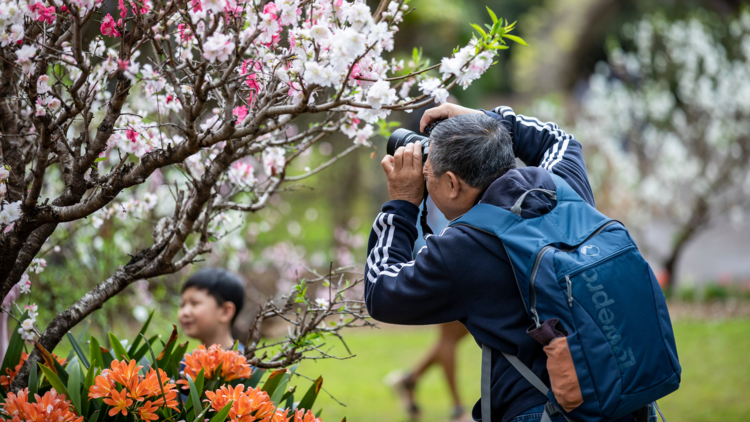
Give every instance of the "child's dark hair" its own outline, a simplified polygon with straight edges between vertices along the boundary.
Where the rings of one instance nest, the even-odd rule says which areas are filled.
[[[209,268],[201,269],[192,275],[185,283],[182,287],[181,293],[191,287],[207,291],[213,297],[220,306],[228,301],[235,305],[235,313],[231,323],[233,325],[236,318],[242,309],[244,304],[244,286],[242,280],[234,274],[222,268]]]

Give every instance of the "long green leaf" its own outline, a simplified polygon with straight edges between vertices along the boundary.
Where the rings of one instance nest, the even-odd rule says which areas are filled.
[[[71,397],[66,387],[58,376],[54,371],[41,363],[37,363],[48,380],[52,386],[60,394],[65,394],[66,397]],[[80,409],[76,406],[75,411],[80,414]]]
[[[82,403],[83,410],[84,414],[88,415],[90,407],[92,400],[88,400],[88,393],[91,387],[95,382],[95,378],[98,373],[98,368],[92,365],[89,368],[85,378],[84,385],[84,399]]]
[[[271,397],[271,401],[277,405],[280,405],[282,398],[287,391],[287,386],[292,375],[288,372],[283,375],[282,381],[278,385]]]
[[[21,324],[21,322],[28,318],[28,312],[24,312],[20,318],[15,330],[13,332],[0,370],[0,374],[6,374],[6,368],[14,369],[15,367],[20,361],[24,346],[24,342],[19,331]]]
[[[269,396],[273,394],[278,386],[282,382],[283,376],[287,373],[287,369],[278,369],[271,373],[261,389],[261,390],[266,392]]]
[[[35,366],[29,370],[30,372],[28,385],[29,391],[29,398],[32,398],[38,392],[39,382],[38,371]]]
[[[81,396],[81,390],[82,376],[80,368],[80,365],[76,363],[71,365],[67,387],[69,393],[69,397],[71,401],[75,406],[82,415]]]
[[[255,368],[255,369],[252,373],[251,377],[245,380],[243,383],[246,387],[253,388],[257,386],[265,372],[265,370],[260,368]]]
[[[66,335],[79,359],[87,370],[90,366],[88,359],[85,355],[83,350],[81,349],[80,345],[73,335],[69,331]]]
[[[139,362],[145,356],[148,351],[148,345],[144,344],[133,354],[131,356],[132,359],[134,359]],[[155,335],[150,338],[147,339],[148,343],[150,344],[157,340],[159,336],[160,335]],[[149,366],[151,362],[152,361],[149,361]]]
[[[503,34],[502,36],[522,45],[527,46],[529,45],[521,38],[517,36],[508,34]]]
[[[155,310],[152,310],[149,316],[131,345],[128,350],[128,354],[132,356],[136,352],[141,341],[141,334],[145,334],[145,333],[149,326],[153,316]]]
[[[193,408],[189,417],[197,421],[197,415],[202,412],[202,408],[198,391],[196,386],[192,378],[188,375],[185,376],[188,382],[190,390],[190,394],[189,401]],[[192,416],[195,415],[195,417]]]
[[[498,22],[498,19],[495,13],[487,6],[486,7],[486,8],[493,22],[493,24]]]
[[[487,38],[487,34],[480,26],[475,24],[471,24],[471,26],[479,32],[485,40]]]
[[[90,349],[91,365],[95,367],[106,368],[104,365],[103,355],[102,354],[100,345],[95,337],[91,335],[90,340]]]
[[[120,341],[113,333],[109,332],[109,337],[112,349],[114,353],[117,360],[122,360],[129,361],[130,357]]]
[[[310,387],[303,398],[300,401],[297,407],[298,408],[310,409],[311,410],[323,384],[323,378],[321,375]]]
[[[228,404],[212,418],[211,418],[210,422],[224,422],[226,419],[231,409],[232,404],[234,400],[232,400],[227,403]]]

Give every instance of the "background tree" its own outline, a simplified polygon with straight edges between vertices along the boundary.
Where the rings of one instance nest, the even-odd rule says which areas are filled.
[[[51,321],[37,341],[51,351],[72,327],[135,281],[175,273],[211,250],[212,244],[232,231],[237,214],[263,210],[273,194],[324,169],[363,144],[375,133],[373,126],[395,110],[408,110],[445,100],[451,87],[469,85],[490,67],[497,50],[507,48],[503,39],[521,40],[507,33],[514,28],[491,14],[494,23],[485,30],[476,25],[479,36],[437,64],[429,67],[418,55],[409,63],[384,60],[382,54],[393,49],[393,35],[408,8],[403,1],[382,0],[374,12],[363,2],[295,0],[253,1],[218,0],[118,1],[118,19],[103,11],[102,1],[89,0],[33,2],[6,0],[2,5],[0,97],[3,202],[0,219],[0,298],[17,285],[24,292],[30,287],[29,274],[42,272],[47,262],[37,257],[59,225],[87,219],[96,230],[111,218],[151,220],[150,236],[143,234],[132,244],[131,259],[110,270],[106,278]],[[322,139],[333,132],[343,132],[354,144],[322,165],[298,175],[288,174],[289,165]],[[12,386],[20,388],[39,355],[32,353]],[[35,317],[22,321],[25,338],[36,338]],[[84,35],[92,26],[102,33],[88,40]],[[105,235],[117,241],[116,231]]]
[[[666,219],[676,230],[662,264],[668,279],[676,280],[676,266],[686,245],[713,222],[735,215],[741,218],[750,201],[750,78],[750,13],[746,10],[725,28],[710,15],[671,22],[657,15],[625,27],[625,43],[633,48],[624,48],[611,40],[608,64],[601,63],[589,82],[589,90],[584,97],[574,132],[588,148],[587,162],[599,205],[630,225],[643,231],[652,220]]]

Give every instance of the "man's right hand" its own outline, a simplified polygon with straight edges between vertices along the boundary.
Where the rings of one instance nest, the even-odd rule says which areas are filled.
[[[437,107],[429,109],[425,112],[420,122],[420,131],[424,131],[425,127],[434,121],[439,120],[447,119],[458,115],[474,113],[482,114],[482,111],[471,109],[454,104],[449,103],[445,103]]]

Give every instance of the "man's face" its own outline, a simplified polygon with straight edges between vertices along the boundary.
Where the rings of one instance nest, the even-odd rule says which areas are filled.
[[[449,170],[439,177],[435,176],[432,170],[432,165],[429,156],[423,168],[423,174],[426,181],[426,186],[429,194],[435,204],[448,220],[452,220],[459,217],[469,211],[474,205],[481,190],[476,188],[471,187]]]
[[[423,169],[423,173],[426,181],[426,185],[428,192],[438,209],[444,214],[447,219],[451,220],[459,216],[468,211],[468,209],[464,210],[451,196],[453,190],[451,184],[451,180],[447,173],[437,177],[433,174],[429,155]]]

